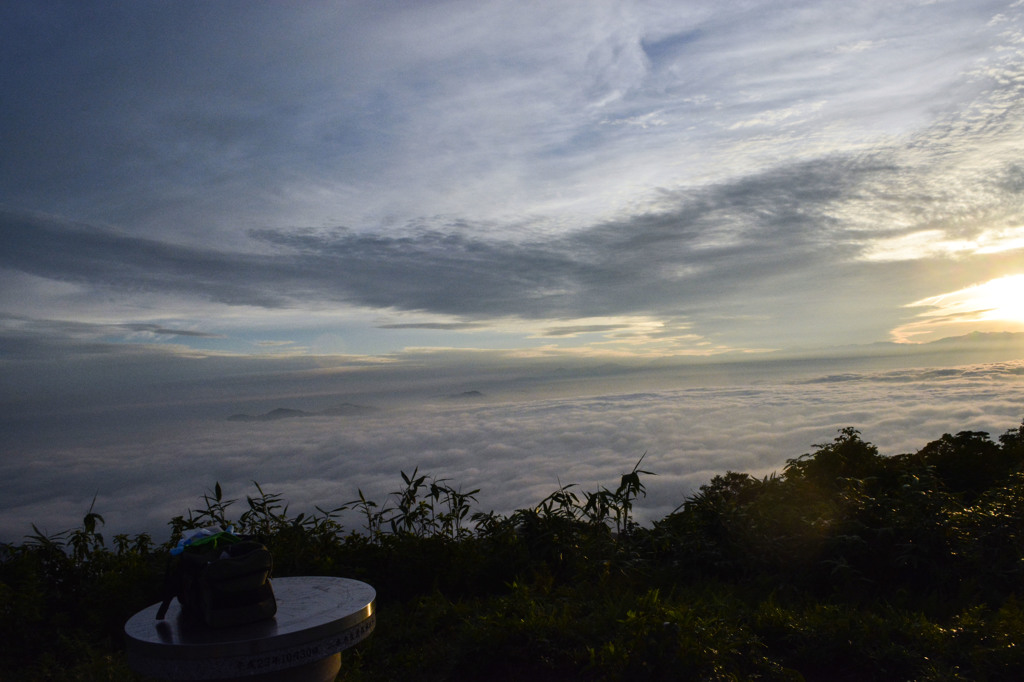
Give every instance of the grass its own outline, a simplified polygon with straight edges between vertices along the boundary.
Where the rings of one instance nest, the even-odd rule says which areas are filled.
[[[760,479],[731,471],[715,477],[671,514],[644,528],[633,522],[632,507],[645,493],[642,459],[612,487],[586,492],[563,486],[538,503],[505,516],[474,509],[475,495],[419,472],[402,473],[400,488],[379,504],[362,495],[334,508],[293,515],[282,497],[259,486],[242,501],[227,497],[218,484],[204,495],[201,507],[169,520],[171,539],[160,546],[147,536],[116,536],[107,545],[101,515],[89,508],[80,527],[48,537],[36,530],[22,544],[0,546],[0,680],[136,680],[124,659],[121,626],[133,612],[159,600],[169,549],[188,530],[215,522],[264,541],[275,556],[275,575],[337,575],[368,581],[378,592],[378,626],[372,637],[344,654],[341,680],[925,680],[1018,680],[1024,668],[1024,473],[1024,426],[992,440],[976,432],[947,433],[915,453],[884,458],[851,427],[807,455],[791,459],[782,474]],[[358,529],[341,524],[349,516],[358,520]]]

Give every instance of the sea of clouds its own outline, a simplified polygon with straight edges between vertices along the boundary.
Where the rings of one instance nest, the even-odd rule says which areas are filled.
[[[270,421],[230,421],[221,413],[139,425],[99,439],[41,443],[0,465],[0,541],[19,542],[36,527],[49,534],[77,526],[91,505],[105,518],[105,534],[148,532],[159,542],[168,539],[170,518],[204,506],[202,498],[219,482],[227,497],[240,499],[231,510],[240,514],[257,481],[265,491],[282,494],[291,514],[333,508],[356,498],[359,491],[380,503],[401,486],[400,472],[429,474],[465,491],[479,488],[475,510],[505,512],[534,505],[561,485],[575,484],[580,491],[611,487],[644,456],[642,468],[657,474],[643,478],[649,494],[636,505],[638,519],[648,521],[667,515],[712,476],[732,470],[761,476],[781,471],[786,462],[835,437],[838,429],[853,425],[886,456],[915,450],[946,432],[981,429],[995,437],[1020,425],[1024,410],[1024,361],[934,369],[924,368],[839,372],[817,371],[746,382],[736,373],[675,388],[671,377],[649,382],[654,388],[549,397],[479,394],[397,403],[367,414],[301,417]],[[341,516],[348,528],[360,529],[362,518],[353,510]]]

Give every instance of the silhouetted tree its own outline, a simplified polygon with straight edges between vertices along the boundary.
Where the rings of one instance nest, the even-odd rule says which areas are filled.
[[[960,431],[954,436],[945,434],[939,439],[926,444],[917,454],[916,458],[922,466],[933,468],[936,476],[949,492],[964,495],[966,500],[972,500],[999,480],[1005,479],[1010,470],[1002,449],[995,443],[991,441],[987,432],[979,431]]]
[[[841,428],[839,434],[831,443],[814,445],[818,450],[795,459],[789,459],[784,469],[784,476],[789,480],[803,479],[821,486],[834,489],[842,487],[841,479],[848,478],[861,479],[877,475],[884,467],[884,459],[879,455],[877,447],[862,440],[859,431],[852,427]]]

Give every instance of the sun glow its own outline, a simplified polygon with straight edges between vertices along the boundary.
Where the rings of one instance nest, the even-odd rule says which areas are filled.
[[[922,342],[973,331],[993,332],[1000,331],[1024,332],[1024,274],[1002,277],[956,291],[922,299],[905,306],[911,308],[927,308],[916,320],[891,331],[893,339],[898,342]]]
[[[948,238],[944,231],[936,229],[924,230],[886,239],[875,240],[864,252],[863,258],[869,261],[884,262],[914,260],[925,258],[956,258],[966,256],[994,254],[1024,248],[1024,225],[1011,228],[985,230],[971,239]]]
[[[985,305],[990,306],[986,313],[985,319],[997,319],[1020,323],[1024,323],[1024,275],[1016,275],[990,281],[981,287],[982,291],[979,300]]]

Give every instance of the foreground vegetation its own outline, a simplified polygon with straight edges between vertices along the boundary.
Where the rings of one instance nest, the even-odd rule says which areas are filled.
[[[957,680],[1019,680],[1024,665],[1024,423],[993,440],[984,432],[947,433],[915,453],[883,457],[851,427],[812,452],[789,461],[782,473],[761,479],[733,471],[717,476],[671,514],[645,528],[633,523],[632,506],[645,492],[642,460],[613,488],[587,492],[565,485],[535,506],[506,516],[473,510],[476,495],[415,471],[381,505],[362,496],[335,509],[292,515],[280,496],[257,487],[244,503],[226,498],[218,484],[204,496],[203,507],[172,519],[169,543],[157,546],[148,535],[103,537],[101,515],[90,509],[81,527],[48,538],[37,530],[21,544],[0,547],[0,680],[135,680],[124,660],[121,627],[129,615],[159,599],[169,549],[187,529],[218,522],[263,539],[275,555],[275,575],[336,575],[366,580],[378,590],[378,625],[373,637],[343,655],[342,680]],[[357,519],[358,531],[342,527],[341,517]]]

